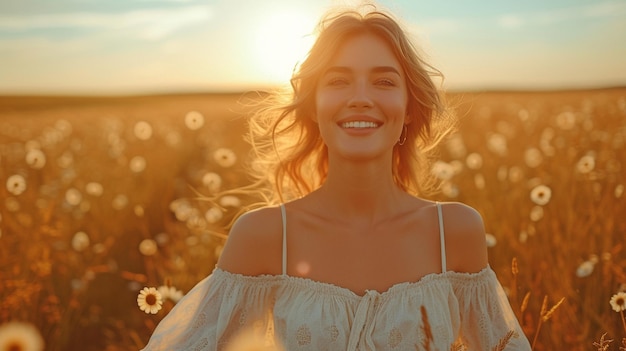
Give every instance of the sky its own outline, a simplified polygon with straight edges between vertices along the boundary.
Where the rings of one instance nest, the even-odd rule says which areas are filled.
[[[312,34],[320,16],[333,6],[356,4],[355,0],[21,0],[17,1],[0,1],[0,95],[51,94],[104,95],[236,91],[258,89],[287,84],[295,64],[304,58],[314,39]],[[626,86],[626,0],[535,0],[515,1],[493,0],[380,0],[376,4],[390,11],[402,21],[426,59],[445,74],[444,87],[450,90],[512,89],[572,89]]]

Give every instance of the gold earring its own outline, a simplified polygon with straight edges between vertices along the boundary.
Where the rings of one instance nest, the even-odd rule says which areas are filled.
[[[407,139],[408,129],[407,125],[405,123],[403,126],[402,132],[398,141],[398,145],[402,146],[403,145],[404,145]]]

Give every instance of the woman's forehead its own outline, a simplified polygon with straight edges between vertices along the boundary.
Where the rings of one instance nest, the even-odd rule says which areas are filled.
[[[388,42],[378,36],[371,34],[360,34],[348,38],[338,46],[337,50],[330,60],[328,66],[325,71],[332,70],[350,70],[363,69],[374,70],[378,72],[393,72],[402,73],[402,67],[391,46]]]

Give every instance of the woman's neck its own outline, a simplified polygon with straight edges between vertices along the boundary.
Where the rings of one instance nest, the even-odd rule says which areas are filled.
[[[313,194],[320,205],[331,214],[335,214],[350,222],[374,223],[394,215],[400,209],[400,205],[409,195],[398,186],[393,180],[393,176],[390,167],[383,168],[378,165],[367,164],[361,165],[345,164],[340,167],[329,167],[328,177],[320,189]],[[382,173],[381,169],[390,170]]]

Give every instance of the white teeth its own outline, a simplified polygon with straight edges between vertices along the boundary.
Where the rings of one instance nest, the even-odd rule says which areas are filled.
[[[343,128],[377,128],[378,124],[374,122],[368,121],[352,121],[348,122],[345,122],[341,124],[342,129]]]

